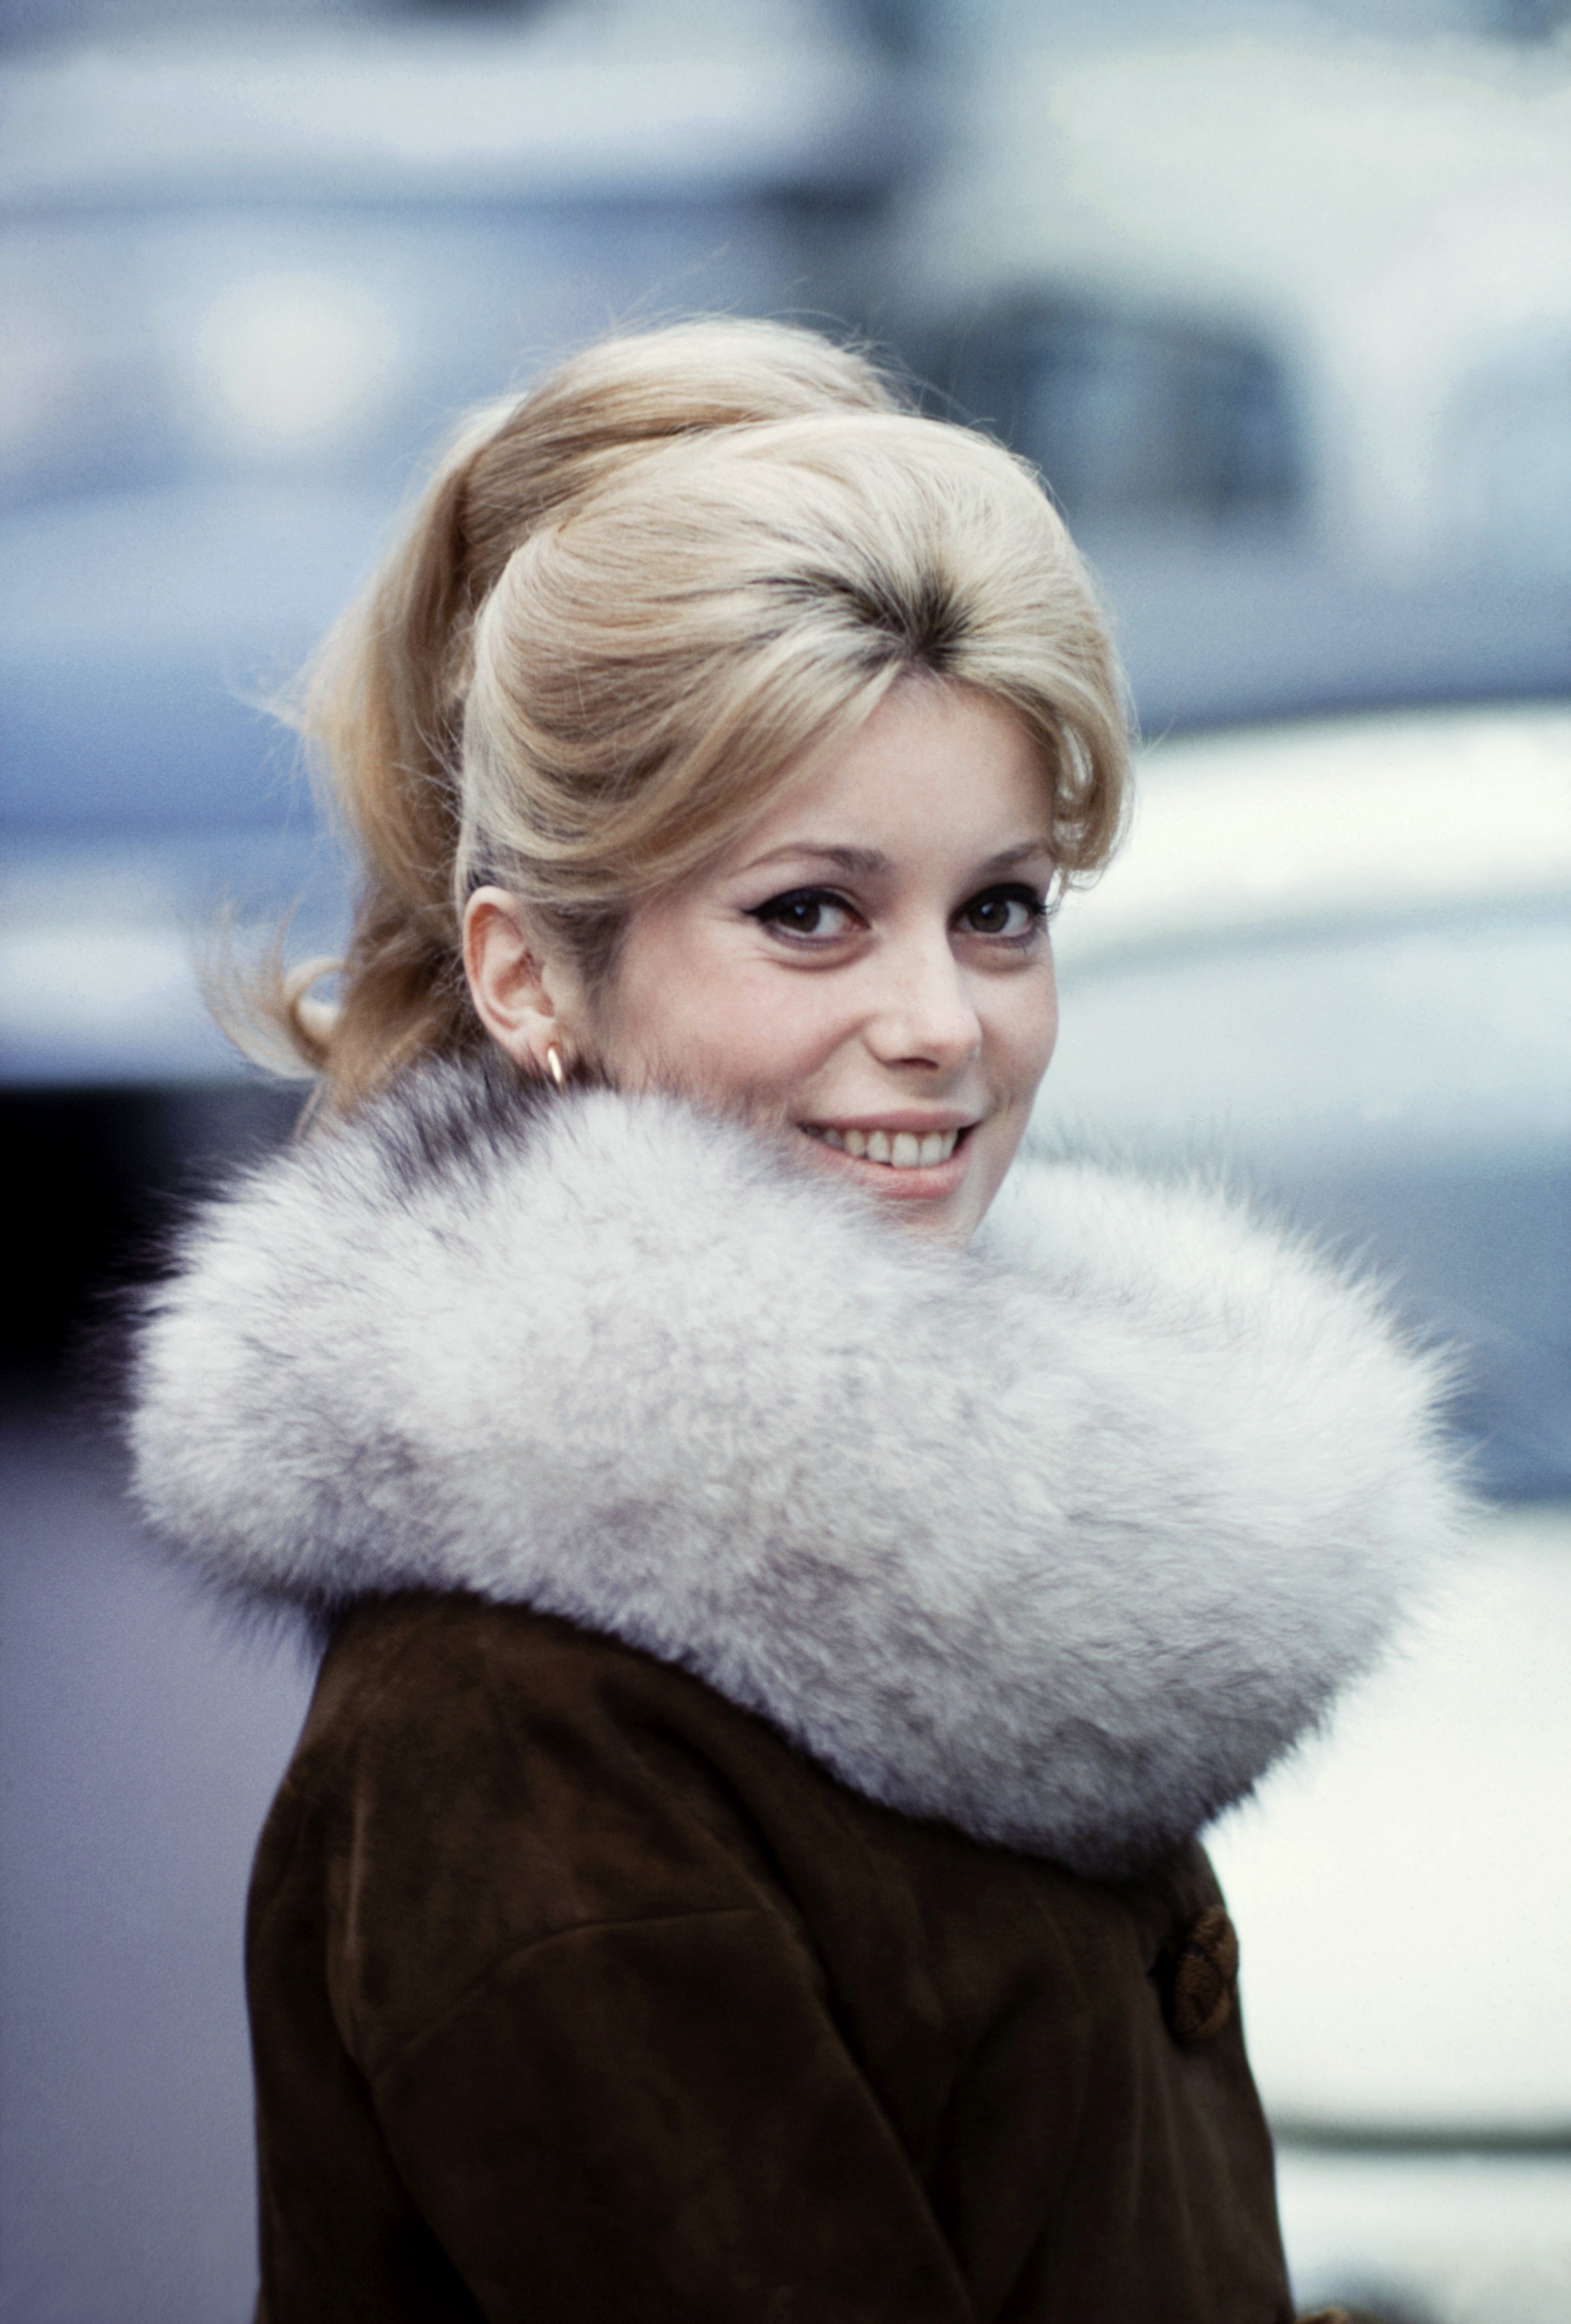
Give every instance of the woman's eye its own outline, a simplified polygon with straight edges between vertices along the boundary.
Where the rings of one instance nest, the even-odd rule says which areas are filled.
[[[847,934],[854,924],[854,914],[841,899],[827,890],[805,890],[784,894],[752,909],[751,918],[788,936],[809,938],[838,937]]]
[[[960,918],[969,931],[992,938],[1019,939],[1030,936],[1046,915],[1046,902],[1037,890],[1021,885],[986,890],[964,906]]]

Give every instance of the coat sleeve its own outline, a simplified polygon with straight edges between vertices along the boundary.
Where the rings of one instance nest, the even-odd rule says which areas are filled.
[[[591,1925],[555,1935],[515,1953],[386,2063],[372,2082],[372,2100],[397,2169],[485,2317],[541,2324],[975,2324],[975,2310],[912,2168],[836,2031],[808,1953],[779,1915],[748,1906]]]

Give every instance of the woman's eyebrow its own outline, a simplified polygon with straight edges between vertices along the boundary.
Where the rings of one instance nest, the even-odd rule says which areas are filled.
[[[891,859],[882,851],[806,842],[789,842],[741,867],[745,873],[784,860],[798,861],[808,859],[827,862],[846,872],[864,877],[874,876],[891,869]]]
[[[778,862],[811,860],[828,863],[849,874],[864,877],[877,876],[892,869],[892,860],[883,851],[803,841],[786,843],[741,867],[744,874]],[[1053,854],[1050,838],[1043,835],[1030,838],[979,862],[975,868],[975,876],[983,877],[1009,870],[1028,860]]]
[[[1030,859],[1054,854],[1049,836],[1042,835],[1027,840],[988,858],[976,868],[982,874],[1010,870]]]

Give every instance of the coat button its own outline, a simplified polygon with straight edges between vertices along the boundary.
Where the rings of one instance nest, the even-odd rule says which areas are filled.
[[[1234,2009],[1239,1959],[1239,1941],[1228,1914],[1218,1905],[1203,1910],[1181,1936],[1169,1945],[1160,1965],[1160,1983],[1169,2029],[1177,2042],[1187,2045],[1207,2040],[1222,2029]]]

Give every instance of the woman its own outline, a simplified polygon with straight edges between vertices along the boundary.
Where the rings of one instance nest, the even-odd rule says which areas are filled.
[[[1103,862],[1119,828],[1125,761],[1115,667],[1085,572],[1034,477],[979,437],[903,412],[864,362],[793,330],[713,322],[593,349],[459,443],[374,590],[328,645],[307,704],[364,850],[367,881],[336,1013],[282,1000],[322,1091],[310,1134],[207,1213],[144,1326],[135,1441],[143,1507],[200,1569],[248,1599],[304,1609],[328,1641],[311,1713],[259,1848],[249,1922],[265,2319],[427,2319],[1264,2324],[1290,2315],[1266,2134],[1243,2052],[1233,1933],[1196,1833],[1302,1735],[1381,1647],[1407,1575],[1451,1521],[1430,1416],[1437,1382],[1364,1292],[1204,1190],[1016,1156],[1057,1027],[1048,919],[1055,890]]]

